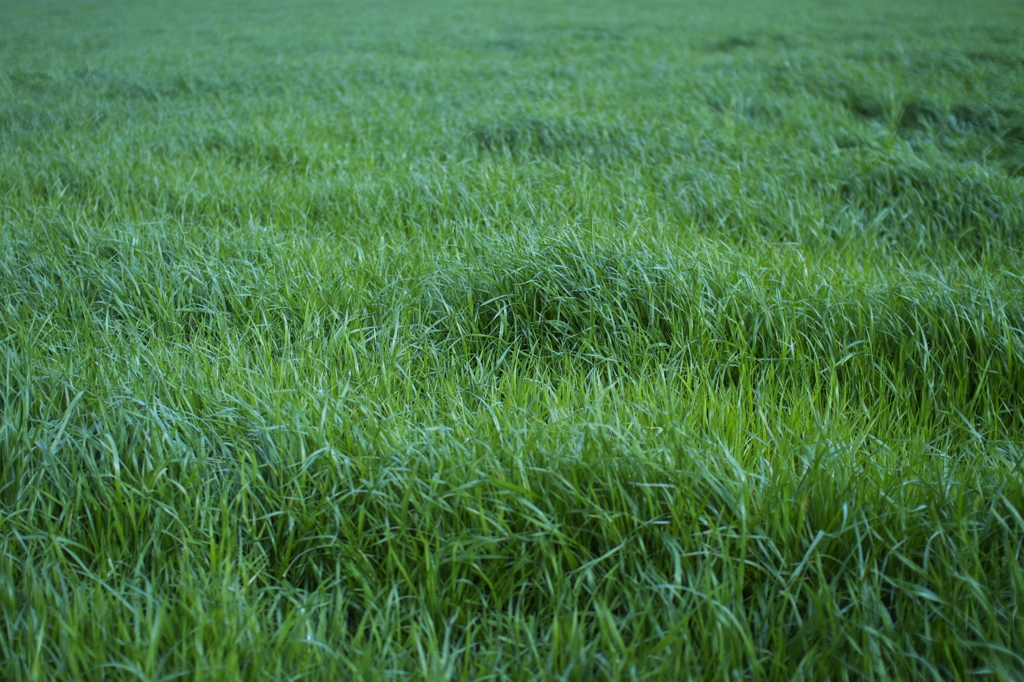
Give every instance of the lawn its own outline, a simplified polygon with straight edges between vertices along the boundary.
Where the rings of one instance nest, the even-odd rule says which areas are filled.
[[[7,680],[1024,680],[1024,6],[1016,0],[729,0],[536,1],[0,0],[0,678]]]

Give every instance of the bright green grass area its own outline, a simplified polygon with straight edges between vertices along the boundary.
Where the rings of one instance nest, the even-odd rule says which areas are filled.
[[[789,680],[1024,679],[1024,6],[1013,0],[778,1],[358,2],[1,0],[0,29],[0,678],[9,679]]]

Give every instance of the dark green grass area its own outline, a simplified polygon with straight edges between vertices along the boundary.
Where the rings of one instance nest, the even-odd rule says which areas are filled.
[[[1024,679],[1024,174],[1024,9],[1011,2],[753,2],[443,3],[0,1],[0,551],[0,679],[859,680]]]

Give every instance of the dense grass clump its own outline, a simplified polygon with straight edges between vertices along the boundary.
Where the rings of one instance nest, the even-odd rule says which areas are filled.
[[[43,0],[0,7],[0,492],[0,679],[812,680],[1022,679],[1024,642],[1024,319],[1021,7],[1005,1],[860,1],[856,6],[740,1],[724,9],[696,2],[472,3],[337,5],[333,3],[77,3]]]
[[[522,117],[478,127],[470,132],[470,138],[479,153],[506,154],[518,159],[532,156],[553,158],[557,161],[581,163],[594,162],[603,163],[634,155],[637,147],[625,133],[605,126],[593,126],[573,121],[548,121],[527,117]]]
[[[510,347],[533,356],[570,355],[581,357],[626,359],[640,350],[652,353],[652,346],[672,344],[684,300],[675,269],[647,253],[633,252],[594,240],[589,244],[580,239],[540,240],[527,238],[491,245],[481,258],[466,264],[444,264],[434,279],[430,304],[436,311],[436,325],[445,331],[448,343],[464,345],[468,341],[479,352],[490,346],[493,353]]]
[[[901,250],[929,251],[944,243],[962,252],[976,253],[1007,248],[1019,249],[1024,239],[1024,216],[1015,186],[968,167],[937,171],[927,166],[903,166],[884,165],[852,175],[840,190],[852,208],[861,212],[879,229],[879,236]]]

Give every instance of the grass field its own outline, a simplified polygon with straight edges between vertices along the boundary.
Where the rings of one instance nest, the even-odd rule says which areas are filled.
[[[378,2],[233,0],[0,0],[0,678],[7,680],[688,680],[1024,680],[1024,5],[1015,0],[778,0],[631,0]]]

